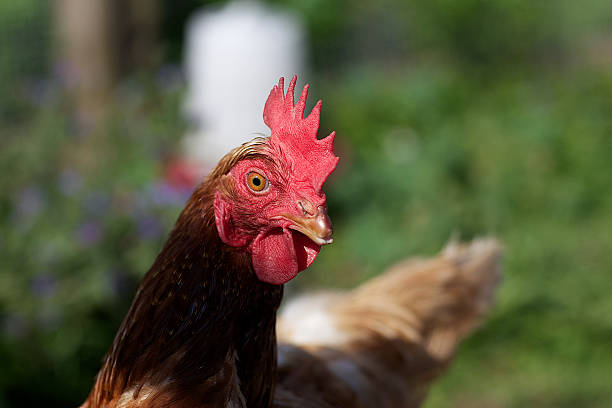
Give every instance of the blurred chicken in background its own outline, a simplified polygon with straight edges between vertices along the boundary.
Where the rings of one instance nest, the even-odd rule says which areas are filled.
[[[279,407],[351,407],[392,408],[421,406],[432,384],[448,366],[462,340],[479,325],[491,306],[500,276],[501,245],[492,239],[480,239],[464,246],[452,241],[435,259],[408,259],[394,266],[376,278],[349,292],[344,293],[324,292],[313,295],[304,295],[289,302],[281,313],[278,323],[279,348],[279,382],[276,400]]]

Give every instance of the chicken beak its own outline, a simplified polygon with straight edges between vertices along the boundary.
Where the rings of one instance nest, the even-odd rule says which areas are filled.
[[[291,223],[288,228],[295,230],[305,235],[318,245],[322,246],[333,242],[333,229],[331,221],[327,213],[327,209],[323,206],[318,206],[315,214],[306,213],[302,216],[283,214],[284,218],[288,219]]]

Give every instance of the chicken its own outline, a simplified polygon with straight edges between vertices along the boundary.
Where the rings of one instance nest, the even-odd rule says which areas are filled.
[[[264,120],[271,130],[270,138],[258,138],[235,149],[224,157],[189,199],[167,241],[140,286],[83,407],[283,407],[415,407],[424,397],[429,383],[447,366],[460,339],[476,326],[489,306],[497,278],[499,247],[494,240],[479,240],[467,246],[452,244],[434,260],[404,263],[353,291],[344,294],[328,293],[299,299],[288,305],[277,325],[281,344],[277,350],[276,319],[285,283],[312,264],[323,245],[332,243],[332,226],[326,210],[326,198],[320,188],[339,161],[332,151],[334,133],[317,140],[321,102],[317,103],[308,117],[303,118],[308,86],[294,105],[295,76],[285,96],[283,78],[272,90],[264,108]]]
[[[121,325],[84,407],[268,407],[273,401],[276,373],[276,313],[282,298],[283,284],[293,278],[313,262],[322,246],[332,242],[332,225],[327,213],[325,196],[321,190],[323,183],[336,166],[338,159],[332,152],[334,133],[323,139],[317,139],[321,105],[319,100],[308,117],[303,118],[308,85],[294,106],[295,76],[285,96],[283,78],[272,90],[264,108],[264,121],[272,130],[270,138],[258,138],[237,148],[224,157],[189,199],[166,243],[141,283],[128,313]]]
[[[430,384],[447,367],[460,341],[478,325],[491,305],[500,274],[499,263],[501,248],[497,241],[489,238],[462,245],[452,242],[434,259],[409,259],[395,266],[380,276],[347,293],[324,292],[298,298],[289,303],[280,314],[278,323],[279,351],[278,381],[275,408],[305,407],[405,408],[418,407],[424,399]]]

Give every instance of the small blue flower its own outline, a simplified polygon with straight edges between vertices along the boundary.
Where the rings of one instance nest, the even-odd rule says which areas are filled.
[[[77,228],[76,233],[76,238],[79,244],[86,247],[96,244],[100,239],[102,235],[102,230],[101,226],[98,222],[94,221],[89,221],[82,224]]]
[[[10,313],[3,318],[1,322],[2,332],[9,337],[17,338],[21,338],[26,334],[27,330],[27,322],[24,317],[17,313]]]
[[[137,223],[137,227],[138,233],[141,238],[148,239],[153,239],[159,237],[163,232],[163,225],[157,217],[150,215],[145,215],[138,218]]]
[[[56,292],[57,288],[57,282],[55,278],[51,274],[45,273],[41,273],[34,278],[31,283],[31,289],[33,293],[37,296],[42,297],[48,297],[52,295]]]
[[[58,186],[61,192],[68,196],[72,196],[80,190],[83,184],[83,178],[80,173],[70,169],[65,169],[59,174],[58,181]]]
[[[99,216],[105,214],[109,208],[111,203],[111,199],[106,192],[100,191],[90,191],[87,195],[84,201],[85,210],[87,214],[95,216]]]
[[[17,197],[15,205],[16,207],[18,218],[32,218],[37,216],[47,205],[47,200],[42,190],[37,186],[29,186],[20,192]]]
[[[189,197],[190,192],[189,190],[175,187],[166,182],[157,182],[150,185],[149,192],[150,198],[153,204],[157,206],[177,206],[184,205]]]
[[[29,101],[34,105],[38,107],[43,107],[49,104],[53,96],[57,94],[59,89],[59,85],[56,80],[48,79],[37,79],[29,81],[27,88],[27,96]]]

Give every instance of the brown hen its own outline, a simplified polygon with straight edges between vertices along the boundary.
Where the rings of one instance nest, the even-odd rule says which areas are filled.
[[[333,135],[317,140],[320,110],[319,102],[308,117],[303,118],[308,87],[294,104],[295,76],[285,95],[283,79],[272,89],[264,110],[264,120],[271,130],[271,137],[256,139],[230,152],[193,193],[158,257],[144,278],[109,351],[83,408],[116,407],[369,407],[412,407],[421,402],[430,383],[447,366],[459,341],[476,326],[489,306],[498,276],[499,245],[493,240],[479,240],[467,246],[452,244],[436,259],[402,264],[353,291],[343,294],[321,294],[296,300],[287,307],[278,326],[282,344],[277,355],[276,316],[285,284],[314,261],[322,246],[332,242],[332,229],[321,187],[338,162],[332,151]]]

